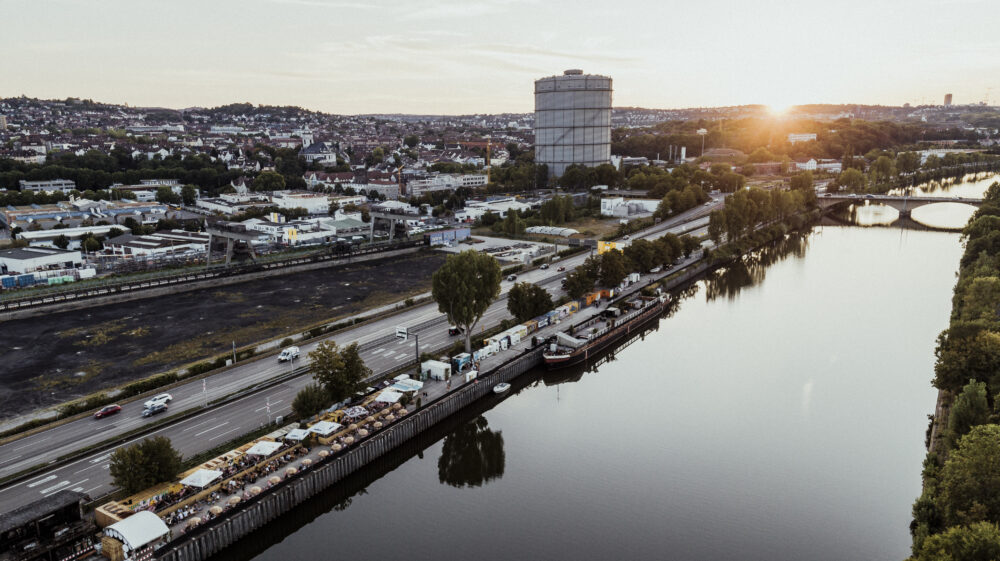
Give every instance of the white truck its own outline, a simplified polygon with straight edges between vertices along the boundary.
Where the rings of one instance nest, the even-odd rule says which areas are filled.
[[[286,348],[282,350],[278,357],[279,362],[290,361],[299,358],[300,349],[296,346],[292,346]]]

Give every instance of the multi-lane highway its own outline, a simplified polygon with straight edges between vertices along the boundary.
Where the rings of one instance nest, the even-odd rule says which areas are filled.
[[[211,408],[185,419],[140,435],[125,444],[153,435],[167,436],[184,456],[196,454],[258,427],[279,415],[287,415],[291,410],[291,401],[301,387],[311,382],[311,376],[300,375],[243,398]],[[158,419],[141,417],[142,400],[122,404],[122,413],[103,419],[83,418],[0,446],[0,477],[51,461],[72,451],[121,435]],[[394,370],[415,356],[414,340],[401,341],[393,337],[395,326],[405,326],[419,335],[421,350],[437,349],[460,339],[447,334],[447,320],[437,311],[436,304],[426,304],[330,337],[341,345],[359,341],[367,365],[377,374]],[[79,490],[96,496],[111,490],[108,461],[111,449],[87,455],[71,463],[50,469],[39,469],[36,475],[0,489],[0,510],[7,511],[63,489]],[[212,400],[232,394],[241,389],[286,375],[305,365],[307,355],[319,342],[301,345],[302,358],[292,363],[281,364],[271,357],[241,365],[202,380],[194,381],[169,390],[174,398],[170,405],[172,412],[202,407]],[[707,214],[722,201],[718,199],[643,231],[637,238],[657,238],[667,232],[703,231],[707,224]],[[552,294],[561,293],[562,272],[536,269],[519,275],[517,282],[528,281],[547,288]],[[501,285],[501,298],[491,306],[480,323],[484,330],[509,316],[506,307],[506,293],[514,283],[505,281]],[[559,262],[568,272],[583,262],[587,255],[582,253]]]

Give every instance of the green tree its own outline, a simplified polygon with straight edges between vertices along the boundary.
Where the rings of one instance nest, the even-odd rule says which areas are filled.
[[[197,199],[196,185],[187,184],[182,187],[181,194],[181,198],[184,205],[189,206],[194,205]]]
[[[710,214],[708,230],[709,237],[716,245],[720,244],[726,228],[725,221],[725,213],[721,210],[713,210]]]
[[[133,445],[119,447],[110,455],[109,469],[113,484],[128,494],[133,494],[162,482],[171,480],[181,468],[181,456],[173,447],[170,439],[162,436],[157,436],[145,439]]]
[[[450,323],[464,329],[466,351],[471,353],[471,335],[474,328],[490,305],[500,292],[501,272],[500,266],[492,256],[482,254],[474,250],[467,250],[455,255],[448,256],[445,263],[432,276],[432,295],[442,313],[446,314]]]
[[[954,526],[939,534],[933,535],[924,540],[919,548],[915,553],[914,561],[994,561],[1000,558],[1000,530],[995,523],[983,522],[978,522],[967,526]]]
[[[509,312],[521,323],[552,310],[554,306],[551,296],[546,289],[532,283],[522,282],[514,285],[509,291],[507,306]]]
[[[182,197],[174,192],[170,187],[166,186],[157,187],[156,196],[156,200],[161,203],[168,204],[180,204],[182,201]]]
[[[879,184],[886,183],[891,180],[896,173],[895,163],[894,160],[887,156],[883,155],[878,157],[872,165],[872,169],[871,170],[874,181]]]
[[[64,235],[60,235],[54,239],[53,243],[57,248],[65,250],[69,245],[70,241],[68,237]]]
[[[92,253],[98,251],[102,248],[102,243],[98,240],[92,236],[85,238],[82,243],[82,247],[84,251],[88,253]]]
[[[987,387],[985,382],[980,382],[970,379],[968,383],[957,397],[948,416],[948,427],[952,438],[956,439],[968,433],[972,427],[986,423],[989,419],[990,409],[987,396]]]
[[[859,192],[864,190],[865,184],[865,177],[862,172],[854,168],[848,168],[841,172],[837,180],[838,185],[850,192]]]
[[[410,148],[414,148],[419,142],[419,138],[415,135],[408,135],[404,137],[404,144]]]
[[[756,169],[753,163],[747,162],[741,166],[741,174],[745,177],[751,177],[756,174]]]
[[[286,183],[285,178],[279,173],[272,171],[265,171],[258,175],[254,180],[251,186],[252,191],[263,192],[280,191],[285,189]]]
[[[567,295],[572,299],[579,299],[585,294],[591,291],[594,287],[595,280],[584,271],[581,267],[567,274],[563,282],[563,287]]]
[[[356,342],[341,349],[335,342],[328,340],[321,343],[308,355],[314,379],[324,388],[330,401],[339,402],[352,395],[363,386],[363,381],[371,375],[371,370],[364,364],[359,355],[358,346]]]
[[[942,469],[939,486],[939,502],[942,507],[945,525],[950,526],[985,521],[995,522],[1000,520],[1000,472],[997,468],[1000,464],[1000,425],[990,424],[973,427],[970,432],[961,438]]]
[[[967,334],[959,333],[959,328],[976,326],[954,323],[939,339],[936,351],[935,377],[933,383],[936,388],[957,392],[970,378],[988,382],[995,393],[1000,389],[997,378],[1000,368],[1000,334],[990,331],[980,331]]]
[[[657,258],[657,249],[655,243],[640,238],[632,241],[631,244],[623,249],[623,253],[629,262],[642,271],[648,271],[660,264]]]
[[[688,235],[684,235],[680,237],[683,248],[683,255],[688,258],[695,250],[699,249],[701,245],[699,241],[692,236]]]
[[[318,413],[330,404],[329,394],[321,385],[314,383],[305,386],[297,393],[292,403],[292,409],[299,418],[303,419],[307,419]]]
[[[921,161],[919,153],[914,152],[902,152],[897,155],[895,165],[899,172],[908,174],[919,170]]]
[[[802,191],[811,190],[813,187],[813,175],[811,171],[804,171],[792,176],[790,180],[790,188],[793,190],[798,190]]]
[[[627,261],[621,251],[616,249],[607,251],[601,255],[600,283],[606,287],[614,287],[619,285],[628,274],[627,265]]]

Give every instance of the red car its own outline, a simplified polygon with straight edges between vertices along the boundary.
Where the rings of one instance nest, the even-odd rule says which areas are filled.
[[[557,270],[557,272],[561,272],[565,271],[565,267],[564,266],[560,266]]]
[[[121,411],[121,407],[116,404],[112,404],[104,407],[95,413],[94,418],[98,419],[115,414],[119,413]]]

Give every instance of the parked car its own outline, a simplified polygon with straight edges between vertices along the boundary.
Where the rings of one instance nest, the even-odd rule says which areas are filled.
[[[148,409],[156,405],[161,404],[165,405],[172,400],[172,396],[168,393],[164,393],[155,396],[151,398],[144,403],[144,408]]]
[[[654,274],[658,273],[662,271],[662,267],[658,266],[653,268],[648,271],[652,274]]]
[[[104,417],[119,413],[121,411],[121,407],[117,404],[113,404],[104,407],[95,413],[94,418],[97,419],[104,418]]]
[[[450,336],[459,335],[465,332],[464,331],[461,327],[460,327],[452,325],[449,325],[448,333]]]
[[[282,350],[278,357],[279,362],[290,361],[299,358],[300,351],[297,346],[292,346],[286,348]]]
[[[508,275],[506,278],[507,281],[515,281],[517,278],[518,277],[514,274],[510,274],[512,275]]]
[[[873,199],[875,198],[874,195],[870,194],[869,194],[864,197],[867,199]]]
[[[150,417],[156,414],[164,412],[167,410],[167,403],[156,403],[151,406],[144,409],[142,413],[142,417]]]

